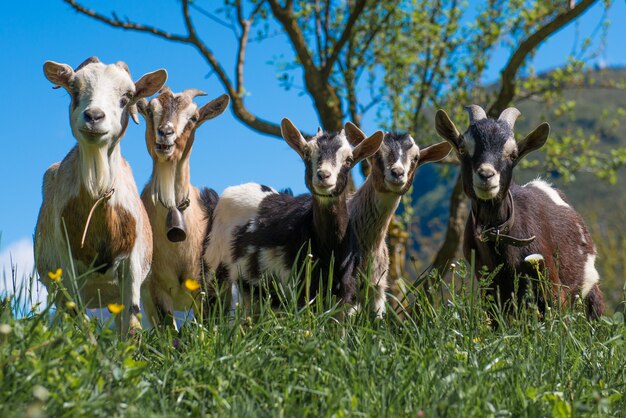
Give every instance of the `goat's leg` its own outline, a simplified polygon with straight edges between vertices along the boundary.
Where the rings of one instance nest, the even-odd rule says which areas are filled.
[[[150,277],[141,285],[141,300],[145,318],[147,319],[148,323],[151,327],[155,327],[159,324],[161,320],[159,314],[156,304],[152,296],[150,288]]]
[[[142,273],[141,265],[136,261],[132,253],[129,260],[123,262],[119,271],[120,277],[121,298],[124,309],[121,320],[121,334],[123,337],[127,335],[129,331],[141,329],[141,323],[138,315],[140,311],[139,307],[140,303],[141,285],[145,277]]]

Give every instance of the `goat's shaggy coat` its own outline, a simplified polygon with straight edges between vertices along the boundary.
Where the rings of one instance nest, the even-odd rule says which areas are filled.
[[[138,99],[155,93],[166,81],[167,73],[161,70],[146,75],[134,84],[124,63],[105,65],[92,56],[75,71],[67,65],[47,62],[43,70],[50,81],[67,89],[72,98],[70,109],[70,124],[78,143],[60,163],[53,164],[44,175],[43,203],[39,213],[34,239],[36,266],[41,280],[52,293],[54,289],[47,273],[63,268],[63,284],[72,298],[79,298],[87,308],[99,308],[111,303],[121,303],[125,306],[121,322],[121,331],[124,336],[130,327],[141,327],[138,317],[141,285],[149,270],[152,256],[152,236],[147,215],[140,200],[130,167],[121,155],[119,142],[125,131],[129,116],[136,113],[135,104]],[[62,292],[57,292],[57,307],[63,309],[66,301]],[[80,244],[86,228],[88,215],[98,200],[87,229],[84,244]]]
[[[204,240],[211,228],[212,217],[218,198],[214,190],[204,188],[200,190],[191,184],[189,161],[197,127],[222,113],[227,107],[229,99],[225,94],[199,109],[193,102],[193,98],[204,93],[194,89],[175,94],[165,87],[161,93],[149,103],[141,101],[138,108],[146,120],[146,144],[150,155],[153,159],[153,172],[141,195],[151,223],[154,243],[152,269],[142,288],[142,300],[145,312],[152,324],[168,321],[169,325],[176,327],[173,315],[174,311],[184,311],[199,307],[199,298],[194,305],[194,297],[185,286],[186,279],[202,281],[204,276],[202,268],[202,253]],[[168,239],[168,227],[165,220],[172,209],[180,212],[185,226],[183,233],[184,240],[175,242]],[[207,299],[214,296],[214,290],[204,282],[204,290],[209,292]]]
[[[464,252],[467,259],[475,252],[477,274],[484,265],[492,272],[497,266],[503,266],[496,275],[489,293],[500,303],[509,301],[514,291],[515,277],[520,277],[519,298],[538,279],[537,270],[524,258],[532,254],[541,254],[551,285],[550,298],[564,303],[579,294],[585,299],[589,318],[603,314],[603,297],[598,285],[599,277],[594,265],[596,252],[590,236],[582,219],[566,200],[564,194],[539,179],[522,186],[511,183],[513,168],[524,155],[544,145],[549,133],[548,124],[542,124],[519,143],[514,140],[513,125],[520,112],[513,108],[506,109],[498,120],[488,118],[480,107],[473,105],[468,108],[470,115],[470,127],[462,136],[442,109],[437,113],[436,126],[440,135],[451,143],[460,158],[464,191],[471,199],[472,211],[466,225],[464,239]],[[538,298],[542,308],[548,301]]]

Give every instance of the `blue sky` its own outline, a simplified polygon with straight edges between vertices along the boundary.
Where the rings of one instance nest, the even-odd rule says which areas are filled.
[[[127,62],[135,79],[147,72],[163,67],[169,71],[168,85],[175,91],[193,87],[206,91],[210,96],[196,99],[200,105],[224,92],[215,76],[206,77],[210,70],[198,53],[190,47],[164,41],[153,36],[114,29],[73,12],[62,0],[51,0],[40,2],[18,1],[5,4],[0,22],[0,50],[3,56],[0,68],[4,97],[0,104],[4,120],[3,133],[4,160],[0,167],[0,194],[3,198],[0,207],[0,278],[3,267],[8,269],[8,258],[11,253],[23,271],[33,250],[29,247],[41,199],[41,184],[43,173],[53,163],[62,159],[75,142],[70,131],[68,115],[69,97],[63,90],[53,90],[43,75],[42,64],[48,59],[76,66],[89,56],[95,55],[107,63],[122,60]],[[241,124],[228,112],[203,125],[198,131],[192,157],[192,182],[197,185],[206,185],[220,192],[227,186],[252,181],[263,183],[279,188],[290,187],[297,193],[304,192],[303,167],[298,156],[284,142],[252,131]],[[277,122],[286,115],[302,130],[313,131],[318,123],[310,98],[295,91],[284,91],[276,81],[276,68],[267,62],[279,56],[289,59],[293,55],[284,37],[277,36],[261,43],[250,43],[246,71],[247,105],[252,112],[263,118]],[[178,2],[173,0],[133,1],[85,1],[87,5],[107,13],[114,10],[121,16],[181,33],[182,25]],[[601,57],[608,65],[626,65],[626,2],[616,0],[608,14],[612,22],[606,47]],[[131,125],[122,143],[122,152],[132,166],[139,189],[143,188],[151,170],[151,161],[145,148],[144,135],[145,124]],[[538,71],[560,66],[571,51],[577,28],[573,24],[542,45],[533,59],[533,64]],[[204,38],[227,69],[232,69],[235,44],[232,34],[205,17],[195,14],[194,19]],[[577,26],[581,37],[591,34],[601,20],[603,8],[598,4],[580,18]],[[504,48],[493,56],[487,76],[488,81],[496,80],[508,53]],[[377,128],[371,116],[363,122],[367,132]],[[435,141],[434,132],[429,132],[424,142]],[[209,9],[213,1],[198,1]]]

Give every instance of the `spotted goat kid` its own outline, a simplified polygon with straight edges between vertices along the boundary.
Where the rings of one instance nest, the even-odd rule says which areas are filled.
[[[408,192],[412,184],[418,167],[424,164],[446,158],[452,147],[445,141],[420,150],[411,135],[390,132],[385,134],[383,143],[377,152],[370,157],[371,173],[363,184],[348,201],[349,216],[354,227],[359,253],[363,255],[358,270],[360,279],[369,277],[369,282],[359,282],[358,297],[359,305],[370,302],[370,309],[380,316],[385,312],[385,291],[389,290],[391,294],[390,305],[397,310],[404,301],[405,292],[400,282],[388,283],[389,258],[387,245],[385,241],[388,226],[400,202],[401,197]],[[345,128],[352,145],[357,145],[367,137],[356,125],[348,122]]]
[[[541,309],[545,309],[545,304],[555,301],[562,305],[578,294],[584,299],[588,316],[594,318],[602,314],[604,309],[603,296],[598,286],[599,276],[595,266],[596,250],[582,218],[566,200],[564,195],[544,181],[538,180],[519,186],[512,182],[513,169],[524,156],[544,145],[549,135],[549,124],[543,123],[518,143],[515,139],[513,129],[520,112],[514,108],[505,109],[497,120],[488,117],[481,107],[473,105],[466,108],[469,114],[469,128],[461,135],[444,110],[439,110],[436,115],[436,131],[454,147],[460,161],[464,191],[471,201],[471,211],[465,228],[464,253],[467,260],[475,252],[475,270],[477,274],[484,265],[491,271],[502,264],[488,293],[503,304],[510,300],[515,290],[515,275],[520,278],[519,298],[531,284],[537,282],[537,269],[524,259],[531,254],[540,254],[544,261],[540,269],[546,268],[551,285],[552,301],[539,299]]]
[[[140,287],[149,271],[152,258],[152,235],[146,211],[141,203],[131,169],[121,154],[120,141],[127,127],[129,115],[138,123],[136,101],[156,93],[166,81],[167,73],[162,69],[145,75],[134,83],[124,62],[107,65],[92,56],[74,70],[69,65],[48,61],[44,65],[45,76],[54,84],[67,90],[71,98],[69,124],[78,143],[63,160],[52,165],[45,173],[43,183],[43,203],[40,210],[34,238],[35,260],[40,279],[52,294],[54,289],[47,272],[63,268],[62,284],[76,301],[80,298],[86,308],[99,308],[113,303],[125,305],[121,317],[121,331],[124,336],[130,328],[141,328],[139,319]],[[57,292],[57,308],[63,309],[66,301],[63,292]]]
[[[153,325],[166,322],[176,328],[173,311],[186,311],[194,308],[194,297],[185,286],[186,280],[202,281],[203,276],[202,267],[202,250],[204,240],[211,226],[212,214],[218,199],[217,193],[209,188],[198,189],[190,183],[190,156],[197,129],[200,125],[224,112],[229,102],[229,96],[223,95],[199,108],[192,99],[207,94],[196,89],[189,89],[176,94],[166,87],[149,102],[143,98],[138,104],[138,109],[146,120],[146,145],[153,162],[152,174],[141,195],[151,223],[153,235],[153,258],[151,272],[142,287],[142,298],[145,314]],[[195,308],[199,308],[201,301],[197,298]],[[210,291],[206,300],[214,294]]]
[[[283,119],[281,126],[283,138],[299,154],[305,165],[305,183],[311,193],[294,197],[285,193],[279,193],[269,187],[251,183],[228,188],[223,193],[215,211],[214,226],[210,234],[205,259],[207,267],[216,272],[217,280],[243,285],[239,290],[247,307],[249,307],[251,293],[263,286],[274,290],[268,279],[275,278],[287,288],[294,283],[290,281],[293,266],[300,267],[307,256],[312,256],[314,266],[309,287],[301,292],[299,302],[305,304],[307,295],[314,299],[319,288],[330,291],[344,303],[354,303],[356,290],[355,267],[359,264],[360,256],[347,206],[347,188],[350,171],[355,164],[376,152],[382,143],[383,133],[379,131],[352,148],[345,132],[328,133],[321,130],[309,139],[305,139],[297,128],[287,119]],[[304,275],[296,277],[298,289],[304,287]],[[329,290],[331,272],[333,283]]]

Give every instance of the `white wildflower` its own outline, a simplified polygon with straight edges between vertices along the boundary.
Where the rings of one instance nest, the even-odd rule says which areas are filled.
[[[525,258],[524,260],[534,266],[538,266],[543,260],[544,262],[544,257],[540,254],[531,254],[526,257]]]

